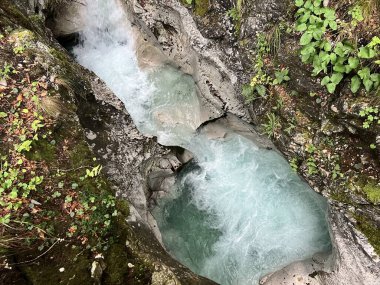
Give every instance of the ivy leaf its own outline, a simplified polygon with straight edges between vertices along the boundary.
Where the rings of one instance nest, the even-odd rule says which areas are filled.
[[[370,77],[371,79],[374,83],[374,88],[375,88],[379,87],[380,83],[380,74],[378,73],[372,73]]]
[[[315,7],[314,10],[314,14],[319,16],[320,15],[323,13],[323,9],[320,7]],[[321,20],[320,22],[322,22],[321,18],[317,18]]]
[[[372,49],[368,47],[361,47],[359,50],[358,56],[361,58],[368,59],[370,59],[376,56],[376,54],[375,50]]]
[[[336,19],[335,12],[333,9],[327,8],[326,7],[324,14],[325,18],[329,21],[334,21]]]
[[[311,15],[310,12],[306,12],[297,20],[302,23],[306,23],[309,19]]]
[[[337,22],[334,20],[330,21],[329,20],[329,25],[331,29],[335,31],[336,29],[337,31],[338,25],[337,27]]]
[[[308,9],[312,10],[314,6],[313,5],[311,1],[312,0],[307,0],[305,4],[304,5],[305,8]]]
[[[364,68],[358,71],[358,74],[359,76],[362,80],[367,79],[370,77],[370,70],[367,66],[366,68]]]
[[[337,59],[337,55],[335,53],[331,53],[330,56],[331,63],[334,63],[332,64],[336,63]]]
[[[332,46],[331,46],[330,42],[326,42],[324,45],[324,47],[323,47],[325,51],[331,51],[332,50]]]
[[[312,34],[313,34],[313,38],[318,41],[320,41],[322,37],[323,33],[323,31],[322,31],[318,29],[319,30],[314,30]]]
[[[357,68],[359,64],[359,59],[354,57],[349,57],[348,62],[350,68],[353,69]]]
[[[380,45],[380,38],[378,36],[374,36],[376,37],[373,37],[371,41],[367,46],[367,47],[372,48],[378,45]]]
[[[304,31],[308,28],[307,27],[306,23],[302,23],[296,26],[296,30],[300,32]]]
[[[341,64],[336,64],[335,66],[334,64],[333,70],[340,73],[344,73],[346,70],[345,66]]]
[[[301,38],[300,40],[300,44],[302,45],[306,45],[310,43],[313,37],[312,33],[304,33]]]
[[[335,84],[336,85],[340,83],[343,78],[343,74],[339,73],[334,73],[331,77],[331,82]]]
[[[326,76],[322,79],[321,84],[323,86],[327,85],[330,81],[330,77],[328,76]]]
[[[368,92],[372,89],[374,82],[370,79],[365,78],[364,80],[363,78],[363,83],[365,87],[365,90]]]
[[[355,93],[360,89],[361,81],[359,77],[360,76],[354,75],[356,76],[352,77],[351,82],[351,90],[354,94]]]
[[[304,3],[304,1],[302,0],[296,0],[295,3],[296,6],[298,7],[302,7]]]
[[[334,83],[331,83],[327,84],[327,89],[330,94],[334,93],[335,90],[337,85]]]

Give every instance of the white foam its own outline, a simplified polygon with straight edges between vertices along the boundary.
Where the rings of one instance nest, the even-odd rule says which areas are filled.
[[[256,284],[262,275],[298,260],[310,257],[315,253],[329,249],[329,240],[325,218],[326,202],[294,174],[284,159],[274,152],[260,149],[250,141],[235,134],[223,139],[212,140],[202,135],[195,135],[195,131],[200,122],[200,108],[192,78],[169,66],[147,73],[140,70],[137,63],[131,30],[119,0],[90,0],[83,9],[85,28],[81,34],[82,43],[73,49],[78,62],[97,73],[124,103],[140,131],[146,134],[158,136],[159,142],[168,145],[181,145],[193,152],[198,159],[198,168],[184,171],[178,181],[176,192],[162,203],[156,214],[167,248],[181,261],[195,271],[223,284]]]

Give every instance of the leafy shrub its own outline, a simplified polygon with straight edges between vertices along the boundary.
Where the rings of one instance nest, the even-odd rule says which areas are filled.
[[[374,64],[379,64],[379,60],[375,60],[380,54],[379,52],[380,40],[376,35],[369,44],[356,48],[355,45],[347,40],[339,41],[334,41],[334,34],[339,28],[336,16],[335,10],[327,7],[323,7],[322,0],[307,1],[301,0],[296,0],[295,3],[298,8],[296,15],[297,20],[296,25],[296,30],[302,33],[300,40],[301,49],[300,54],[303,62],[312,64],[313,68],[312,76],[316,76],[322,73],[326,74],[320,83],[326,87],[329,93],[334,93],[338,85],[348,76],[353,75],[351,78],[351,92],[356,93],[362,85],[367,92],[376,89],[380,86],[380,74],[370,69],[367,65],[373,60]],[[349,11],[353,21],[358,22],[362,19],[360,7],[355,6]]]

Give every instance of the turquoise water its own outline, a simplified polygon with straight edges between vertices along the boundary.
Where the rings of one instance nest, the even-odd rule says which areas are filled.
[[[160,201],[154,213],[162,233],[165,246],[173,256],[196,272],[222,284],[257,284],[260,277],[295,261],[309,258],[315,253],[330,250],[330,240],[325,217],[327,205],[325,199],[318,195],[292,171],[288,164],[278,153],[257,147],[252,141],[232,132],[226,138],[212,139],[196,131],[201,122],[200,104],[197,97],[195,83],[191,77],[168,65],[149,70],[140,70],[136,56],[134,40],[131,36],[132,31],[119,0],[94,0],[88,2],[81,12],[85,25],[81,38],[81,44],[72,49],[79,63],[93,71],[102,78],[118,97],[123,101],[139,130],[147,135],[157,136],[159,142],[165,145],[178,145],[190,150],[195,156],[195,160],[184,168],[178,176],[176,184],[169,196]]]

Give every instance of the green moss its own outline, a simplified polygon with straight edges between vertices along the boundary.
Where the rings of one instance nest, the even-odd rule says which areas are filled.
[[[181,0],[181,1],[184,5],[189,6],[190,4],[188,3],[191,3],[195,9],[195,14],[199,16],[203,16],[208,12],[210,5],[210,1],[208,0]]]
[[[210,1],[208,0],[195,0],[195,14],[200,15],[198,16],[203,16],[207,13],[209,9],[209,5]]]
[[[366,194],[367,198],[373,203],[376,204],[380,203],[380,186],[376,184],[374,183],[376,182],[369,182],[368,184],[364,186],[363,190]]]
[[[90,274],[91,262],[91,254],[88,250],[84,251],[80,248],[74,248],[61,244],[57,244],[49,253],[38,260],[38,263],[32,264],[28,264],[24,266],[20,266],[20,268],[28,278],[31,284],[93,284]],[[38,256],[39,252],[35,252],[27,255],[22,255],[18,257],[20,261],[29,260],[33,256]],[[63,267],[64,271],[61,272]]]
[[[106,258],[106,265],[107,263],[105,283],[108,284],[114,284],[116,285],[125,283],[128,272],[128,262],[125,262],[129,259],[126,253],[126,248],[119,244],[116,244],[111,246],[111,247]]]
[[[380,254],[380,228],[374,224],[374,223],[366,218],[366,217],[358,215],[354,215],[354,216],[357,221],[357,228],[367,237],[370,244],[374,247],[375,251],[379,256]]]
[[[49,163],[53,163],[57,158],[56,151],[56,147],[54,143],[53,144],[54,141],[49,142],[45,139],[44,139],[34,142],[31,152],[27,153],[27,158],[31,160],[40,161],[45,161]]]
[[[118,199],[116,201],[116,207],[121,214],[126,217],[128,217],[130,212],[129,205],[127,201],[126,200]]]

